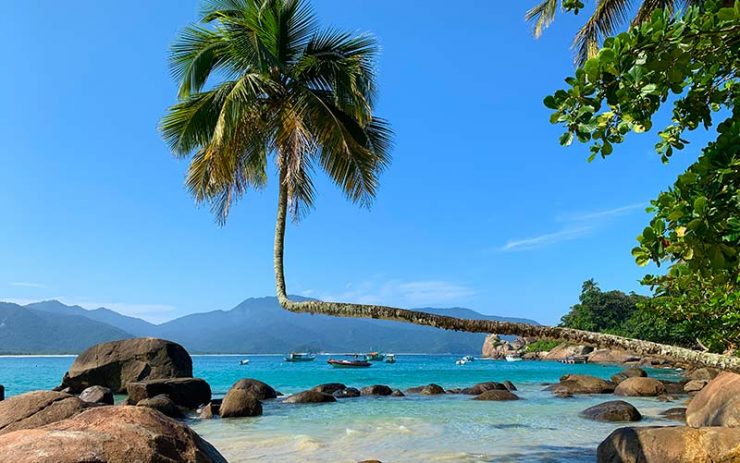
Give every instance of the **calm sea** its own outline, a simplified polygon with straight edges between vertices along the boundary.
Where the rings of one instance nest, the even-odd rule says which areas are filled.
[[[368,369],[347,370],[330,368],[324,355],[309,363],[285,363],[280,356],[195,356],[194,360],[194,374],[207,380],[216,396],[222,396],[236,380],[246,377],[260,379],[287,395],[325,382],[340,382],[357,387],[380,383],[402,389],[434,382],[446,388],[463,387],[484,381],[512,381],[520,390],[516,393],[525,400],[509,402],[483,402],[459,395],[367,398],[345,399],[333,404],[293,405],[266,401],[262,417],[224,420],[190,420],[189,425],[215,445],[232,462],[354,462],[365,459],[378,459],[386,462],[594,462],[596,445],[619,425],[584,420],[577,415],[581,410],[604,401],[613,400],[612,396],[581,396],[562,400],[542,391],[542,383],[555,382],[565,373],[591,374],[607,379],[622,368],[616,366],[588,365],[565,365],[554,362],[514,362],[479,360],[463,366],[455,365],[456,356],[398,355],[396,364],[375,363]],[[61,378],[73,361],[73,357],[0,357],[0,383],[6,387],[6,397],[37,389],[49,389],[59,384]],[[682,404],[659,402],[652,398],[629,399],[645,417],[638,425],[674,425],[658,416],[661,411]],[[668,370],[650,370],[649,374],[657,378],[676,379],[679,373]],[[250,358],[249,366],[238,365],[242,358]]]

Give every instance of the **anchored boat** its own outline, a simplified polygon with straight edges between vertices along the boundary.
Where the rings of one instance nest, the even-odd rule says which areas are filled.
[[[385,355],[379,352],[370,352],[365,355],[367,361],[383,361],[385,357]]]
[[[386,354],[385,359],[385,363],[387,363],[391,364],[396,363],[396,358],[394,354]]]
[[[298,353],[294,352],[287,355],[284,360],[287,362],[306,362],[315,360],[315,355],[307,353]]]
[[[331,365],[332,367],[337,368],[363,368],[370,367],[371,363],[365,360],[339,360],[329,359],[327,363]]]
[[[240,365],[247,365],[249,364],[249,360],[247,359],[242,359],[244,360],[240,360]]]

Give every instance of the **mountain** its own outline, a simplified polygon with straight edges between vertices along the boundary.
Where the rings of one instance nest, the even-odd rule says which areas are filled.
[[[378,350],[398,352],[455,353],[474,353],[480,350],[485,334],[446,331],[411,324],[379,320],[344,318],[287,312],[281,308],[275,297],[249,298],[232,309],[191,314],[157,325],[104,308],[88,310],[78,306],[68,306],[57,301],[47,301],[21,306],[3,303],[0,307],[0,352],[48,353],[77,352],[97,342],[137,336],[154,336],[176,341],[193,353],[276,353],[294,351],[348,352]],[[513,321],[536,324],[533,320],[489,316],[464,308],[424,308],[416,310],[462,318]]]

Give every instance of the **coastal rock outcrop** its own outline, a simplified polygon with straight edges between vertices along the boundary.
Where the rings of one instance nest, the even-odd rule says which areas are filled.
[[[76,397],[66,393],[50,391],[35,391],[15,396],[0,402],[0,434],[8,433],[19,430],[35,428],[66,419],[78,414],[96,405],[81,400]]]
[[[545,388],[546,391],[550,391],[558,395],[562,395],[567,393],[574,394],[601,394],[614,392],[615,388],[614,384],[603,379],[588,375],[570,374],[561,377],[559,383],[551,385]]]
[[[405,397],[405,394],[399,389],[394,389],[392,393],[391,394],[392,397]]]
[[[653,378],[639,377],[632,377],[623,381],[617,385],[614,391],[615,395],[623,396],[644,397],[652,397],[661,395],[666,393],[666,389],[663,383]]]
[[[640,356],[634,354],[623,350],[615,349],[600,349],[592,352],[587,356],[587,361],[590,363],[598,363],[621,364],[631,362],[636,362],[641,360]]]
[[[329,394],[324,393],[310,390],[291,395],[283,401],[284,403],[297,404],[320,403],[336,402],[336,398]]]
[[[642,416],[636,408],[631,404],[625,401],[619,400],[602,403],[588,408],[579,413],[582,417],[598,421],[620,422],[624,421],[628,422],[632,422],[641,420]]]
[[[496,382],[483,382],[474,385],[470,387],[462,389],[460,392],[463,394],[472,395],[478,395],[490,390],[508,390],[504,384]]]
[[[267,384],[258,380],[249,378],[245,378],[239,380],[232,385],[231,389],[241,389],[247,391],[248,394],[259,400],[275,399],[278,395],[277,391]]]
[[[71,393],[79,393],[88,387],[96,385],[108,387],[115,393],[125,393],[127,383],[151,379],[160,379],[192,376],[192,359],[185,349],[177,343],[155,338],[135,338],[98,344],[89,348],[77,356],[71,367],[62,380],[61,388],[70,388]]]
[[[700,368],[692,371],[688,374],[688,378],[692,380],[705,380],[710,381],[715,378],[720,374],[720,370],[714,368],[708,367]]]
[[[348,387],[344,384],[340,383],[327,383],[318,385],[311,389],[311,390],[328,394],[333,394],[338,391],[346,389]]]
[[[413,394],[432,395],[445,394],[445,390],[440,386],[433,383],[423,386],[414,387],[406,389],[406,393]]]
[[[543,360],[554,360],[558,361],[565,360],[572,357],[580,357],[585,356],[594,350],[593,346],[578,345],[560,344],[551,350],[545,355],[543,356]]]
[[[262,403],[253,395],[249,389],[231,388],[227,393],[220,405],[218,412],[222,418],[260,416],[263,412]]]
[[[341,390],[336,391],[332,394],[335,398],[339,399],[344,398],[350,398],[359,397],[362,393],[356,388],[352,387],[348,387]]]
[[[198,378],[174,378],[170,379],[159,379],[136,382],[129,383],[127,387],[128,391],[128,401],[130,405],[138,404],[141,400],[152,398],[161,394],[167,395],[176,404],[185,408],[194,409],[201,405],[208,403],[211,399],[211,388],[205,380]]]
[[[183,414],[181,410],[170,397],[164,394],[160,394],[151,398],[147,398],[140,401],[135,406],[143,407],[147,407],[158,411],[169,417],[176,418],[182,418]]]
[[[729,372],[723,372],[710,382],[699,392],[695,396],[688,406],[686,413],[686,420],[688,425],[693,427],[710,426],[719,426],[732,427],[740,429],[740,374]]]
[[[473,398],[473,400],[490,401],[502,401],[519,400],[520,398],[516,395],[506,389],[502,390],[495,389],[493,390],[489,390],[482,393]]]
[[[393,390],[389,386],[385,385],[373,385],[360,389],[361,395],[369,395],[384,396],[388,396],[392,394]]]
[[[120,463],[139,462],[174,462],[227,463],[225,458],[211,445],[186,426],[154,410],[143,407],[121,406],[102,406],[93,408],[68,419],[56,422],[40,428],[21,430],[0,436],[0,453],[5,461],[16,463],[68,463],[91,462]]]
[[[597,459],[598,463],[636,463],[659,462],[684,463],[708,463],[740,461],[740,428],[714,427],[695,428],[679,426],[677,427],[626,427],[615,430],[597,447]]]
[[[518,337],[512,341],[502,340],[497,334],[491,334],[486,337],[483,344],[481,352],[481,356],[485,358],[498,359],[503,359],[508,355],[522,355],[525,351],[528,343],[526,339]]]
[[[622,371],[616,374],[611,377],[611,381],[618,384],[626,379],[633,377],[648,377],[647,373],[642,369],[637,367],[632,367],[634,368],[629,368]]]
[[[506,387],[506,389],[512,392],[517,390],[516,386],[510,381],[509,380],[505,380],[502,384]]]
[[[79,396],[80,400],[91,403],[96,403],[106,405],[113,405],[114,399],[112,391],[108,388],[101,386],[91,386],[82,391]]]

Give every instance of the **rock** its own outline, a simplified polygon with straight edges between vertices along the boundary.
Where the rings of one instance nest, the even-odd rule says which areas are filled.
[[[660,402],[672,402],[678,400],[678,397],[668,394],[662,394],[658,396],[657,395],[656,400]]]
[[[675,382],[664,380],[660,382],[662,382],[666,389],[666,393],[671,394],[684,394],[684,390],[685,382]]]
[[[398,389],[394,389],[391,395],[393,397],[404,397],[405,395],[402,391]]]
[[[172,401],[170,397],[164,394],[160,394],[151,398],[147,398],[140,401],[135,406],[143,407],[147,407],[158,411],[169,417],[176,418],[182,418],[183,414],[179,407]]]
[[[440,386],[432,383],[432,384],[410,388],[406,390],[407,393],[414,394],[433,395],[444,394],[445,390]]]
[[[527,352],[522,355],[522,359],[525,360],[542,360],[545,355],[549,352]]]
[[[568,390],[566,389],[568,388],[563,388],[561,389],[556,389],[552,391],[555,396],[562,398],[571,398],[573,397],[573,393]]]
[[[704,388],[709,382],[708,380],[691,380],[684,385],[684,392],[689,393],[694,393],[698,392]]]
[[[192,361],[190,356],[182,346],[173,342],[154,338],[135,338],[98,344],[86,350],[79,355],[63,378],[61,386],[70,388],[73,393],[79,393],[86,388],[95,385],[108,387],[115,393],[125,393],[127,383],[151,379],[162,379],[192,376]]]
[[[694,396],[687,409],[687,424],[692,427],[711,426],[720,426],[740,428],[740,374],[729,372],[723,372],[710,382],[699,392]]]
[[[236,389],[232,387],[227,393],[220,405],[218,412],[222,418],[260,416],[263,412],[262,404],[257,398],[253,396],[249,390],[245,389]]]
[[[255,379],[245,378],[246,379],[241,379],[232,385],[231,389],[241,389],[245,390],[256,399],[261,400],[273,399],[281,395],[269,385],[261,381]]]
[[[558,361],[567,359],[569,357],[573,357],[586,355],[592,352],[594,348],[590,346],[580,345],[576,345],[560,344],[548,352],[547,354],[543,356],[543,360],[554,360]]]
[[[614,384],[593,376],[585,375],[569,374],[562,377],[559,383],[546,387],[545,390],[554,392],[561,391],[566,391],[572,394],[593,394],[610,393],[615,390]]]
[[[515,386],[511,381],[507,380],[503,382],[503,384],[508,391],[512,392],[517,390],[516,386]]]
[[[491,390],[507,390],[504,384],[496,382],[485,382],[479,383],[471,387],[462,389],[461,393],[471,395],[478,395],[484,392]]]
[[[211,401],[211,388],[205,380],[198,378],[174,378],[172,379],[164,379],[148,380],[137,382],[128,383],[128,400],[129,404],[137,404],[142,400],[154,397],[161,394],[166,394],[176,404],[185,408],[194,409]]]
[[[611,379],[616,385],[628,378],[633,377],[647,377],[647,373],[641,368],[634,367],[622,371],[612,376]]]
[[[649,463],[653,462],[688,463],[707,463],[740,461],[740,429],[734,428],[712,427],[695,429],[688,427],[626,427],[615,430],[597,447],[597,463]]]
[[[446,390],[446,393],[451,394],[458,394],[462,393],[463,389],[461,388],[452,388]]]
[[[626,351],[614,349],[599,349],[589,354],[587,359],[589,363],[602,363],[619,364],[641,360],[640,357],[636,355]]]
[[[108,388],[101,386],[91,386],[82,391],[79,396],[80,400],[91,403],[96,403],[106,405],[113,405],[114,401],[113,395],[112,391]]]
[[[336,398],[340,399],[341,398],[349,398],[358,397],[362,394],[361,393],[358,389],[351,387],[349,387],[343,390],[335,391],[332,395]]]
[[[482,393],[473,398],[473,400],[492,401],[502,401],[519,400],[518,396],[507,390],[499,390],[495,389],[493,390],[489,390]]]
[[[641,420],[642,416],[636,408],[631,404],[625,401],[620,400],[616,400],[599,404],[583,410],[580,414],[582,417],[598,421],[622,422],[623,421],[631,422]]]
[[[17,431],[0,436],[0,453],[4,461],[16,463],[69,463],[92,462],[101,463],[162,462],[226,463],[226,459],[211,445],[186,426],[146,407],[119,406],[101,406],[95,407],[66,420],[56,422],[40,428]]]
[[[652,397],[667,393],[666,392],[666,388],[661,382],[652,378],[636,377],[631,377],[618,384],[614,391],[615,395],[623,396],[644,397]]]
[[[199,414],[199,418],[204,419],[210,419],[214,417],[219,415],[220,411],[220,406],[222,402],[222,399],[215,399],[210,402],[202,407],[198,412]]]
[[[361,395],[370,395],[387,396],[392,394],[392,389],[385,385],[373,385],[360,389]]]
[[[0,403],[0,435],[18,430],[35,428],[66,419],[96,405],[85,402],[74,396],[65,393],[50,391],[35,391],[12,397]],[[12,461],[3,458],[2,461]]]
[[[334,394],[334,392],[345,389],[348,387],[341,383],[328,383],[326,384],[322,384],[314,387],[311,390],[328,394]]]
[[[715,368],[707,367],[706,368],[702,368],[692,371],[688,376],[689,379],[694,380],[705,380],[710,381],[718,376],[721,371]]]
[[[666,419],[670,419],[675,421],[686,422],[686,407],[675,407],[677,408],[672,408],[661,412],[660,415],[666,418]]]
[[[321,403],[336,402],[336,398],[329,394],[324,393],[311,390],[307,390],[290,396],[283,400],[284,403],[298,404],[317,403]]]

